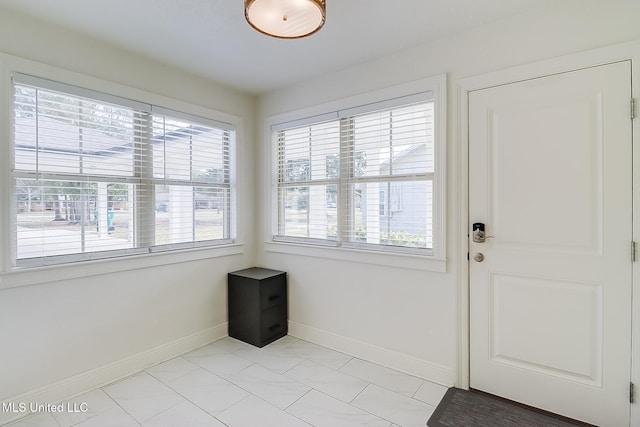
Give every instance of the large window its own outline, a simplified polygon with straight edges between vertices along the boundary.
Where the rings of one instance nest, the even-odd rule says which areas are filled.
[[[35,266],[231,242],[232,154],[235,134],[232,126],[219,122],[17,73],[14,77],[14,97],[13,168],[15,211],[13,251],[16,266]]]
[[[275,241],[391,251],[408,252],[432,255],[438,238],[435,205],[441,204],[441,195],[436,196],[434,182],[441,178],[437,158],[443,148],[437,144],[434,92],[426,92],[418,94],[304,119],[277,124],[272,127],[274,162],[274,211],[273,233]]]

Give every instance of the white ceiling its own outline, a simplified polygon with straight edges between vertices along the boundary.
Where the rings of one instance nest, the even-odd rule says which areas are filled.
[[[320,32],[308,38],[296,40],[281,40],[262,35],[249,27],[244,19],[243,0],[0,0],[0,6],[20,11],[85,33],[135,52],[212,79],[223,84],[256,94],[262,93],[383,56],[391,55],[397,51],[453,35],[490,22],[542,7],[551,0],[327,0],[327,22]]]

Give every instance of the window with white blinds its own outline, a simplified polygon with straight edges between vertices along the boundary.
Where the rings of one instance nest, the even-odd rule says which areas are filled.
[[[274,195],[277,217],[274,221],[274,240],[361,248],[408,251],[433,255],[434,241],[434,180],[437,174],[435,156],[436,150],[434,100],[432,91],[419,94],[273,126],[274,144]]]
[[[190,247],[230,243],[232,152],[235,131],[231,125],[32,76],[16,74],[14,78],[13,150],[14,156],[13,168],[15,212],[13,249],[15,266],[37,266]]]

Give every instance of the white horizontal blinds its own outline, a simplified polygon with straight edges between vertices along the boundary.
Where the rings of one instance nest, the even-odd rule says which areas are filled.
[[[235,132],[232,126],[183,113],[168,115],[169,110],[157,108],[138,102],[30,76],[17,74],[14,78],[14,114],[13,121],[15,228],[13,246],[17,266],[35,266],[170,249],[228,242],[230,238],[231,206],[231,155]]]
[[[15,169],[43,173],[98,175],[129,177],[134,176],[134,164],[140,160],[134,141],[144,133],[144,122],[146,118],[127,108],[53,91],[20,85],[15,85],[15,108],[14,125],[16,150]]]
[[[18,77],[14,85],[14,165],[16,216],[15,250],[17,262],[40,265],[48,263],[57,256],[75,254],[77,259],[89,259],[97,257],[96,252],[119,250],[135,249],[134,226],[131,202],[135,187],[139,180],[135,172],[142,161],[139,141],[146,139],[146,113],[135,111],[129,107],[66,93],[29,83],[22,83]]]
[[[153,176],[155,187],[155,232],[154,245],[172,245],[189,242],[230,239],[231,184],[231,169],[230,147],[234,131],[202,124],[195,120],[188,120],[182,117],[178,118],[154,112],[153,121]]]
[[[398,247],[421,249],[433,249],[434,116],[433,94],[428,92],[341,111],[316,119],[311,118],[274,126],[275,143],[277,148],[276,165],[278,171],[277,182],[278,215],[276,240],[321,239],[343,245]]]
[[[348,175],[342,183],[342,192],[346,194],[349,207],[345,240],[351,243],[421,248],[430,249],[433,245],[433,215],[434,127],[433,102],[422,102],[358,115],[342,119],[341,137],[344,142],[342,148],[342,157],[349,162]]]
[[[332,120],[308,125],[298,124],[294,127],[276,130],[277,148],[278,188],[279,218],[277,235],[292,238],[307,238],[337,241],[338,234],[337,217],[337,208],[340,159],[340,129],[338,120]]]

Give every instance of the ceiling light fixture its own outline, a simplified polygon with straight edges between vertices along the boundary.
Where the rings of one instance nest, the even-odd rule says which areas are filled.
[[[292,39],[306,37],[320,30],[325,23],[326,11],[325,0],[245,0],[245,17],[247,21],[253,28],[262,33],[277,38]]]

